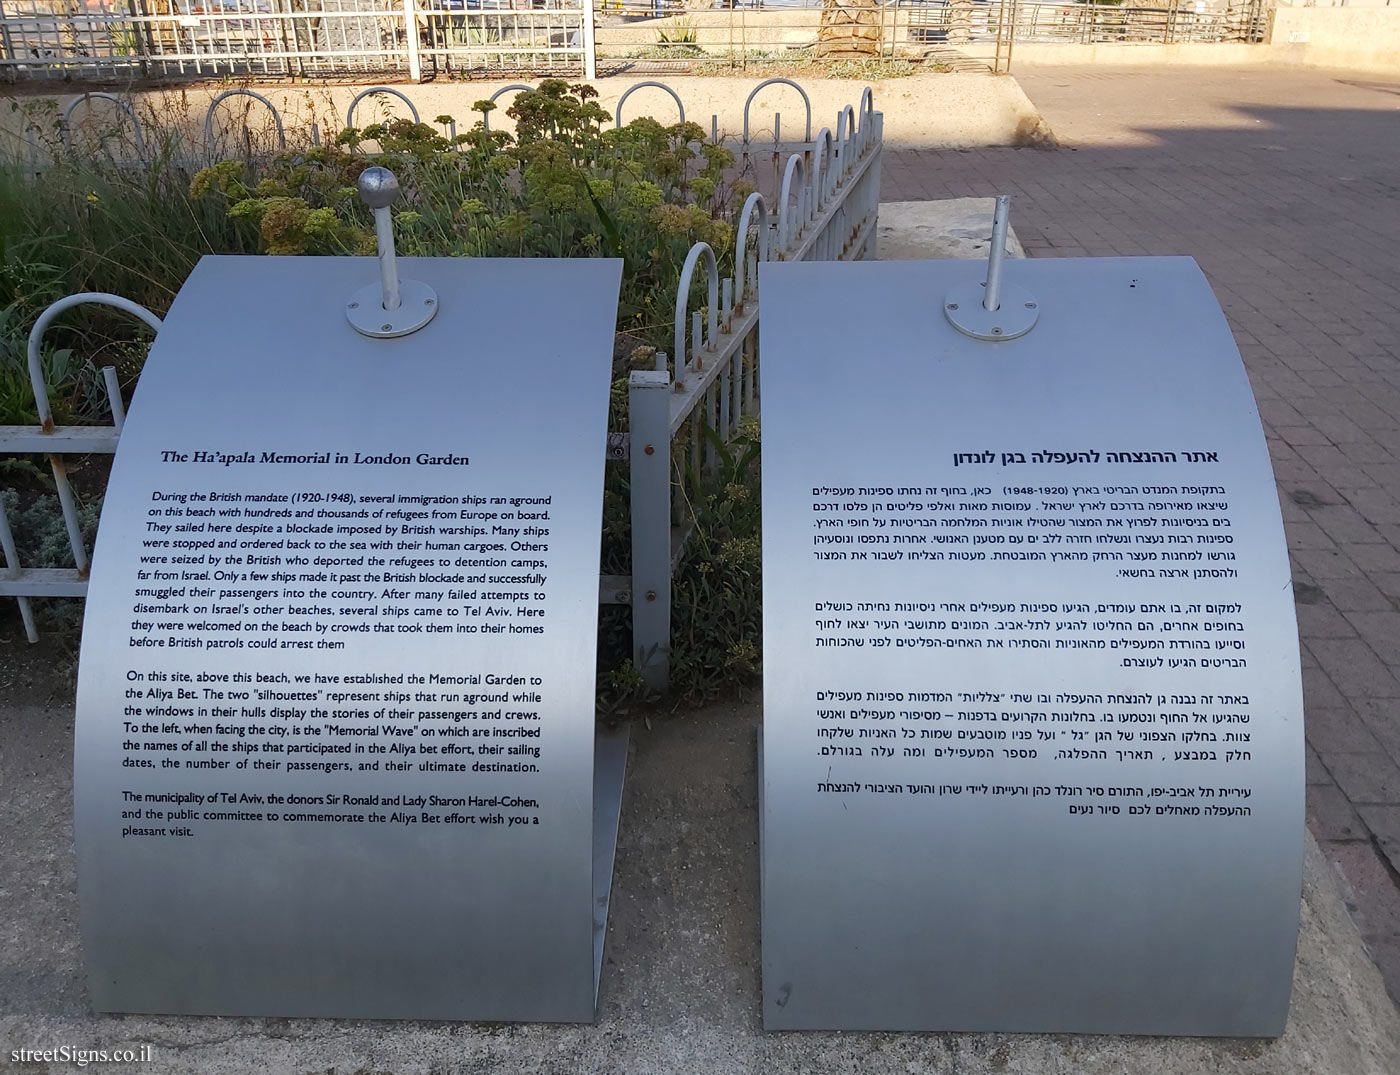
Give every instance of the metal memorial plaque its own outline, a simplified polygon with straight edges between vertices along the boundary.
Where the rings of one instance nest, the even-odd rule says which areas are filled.
[[[114,464],[93,563],[77,692],[75,819],[83,941],[96,1010],[204,1014],[556,1021],[592,1020],[596,993],[595,879],[605,902],[613,844],[594,835],[594,688],[600,524],[610,358],[621,263],[616,261],[403,259],[403,269],[432,287],[441,310],[422,330],[398,339],[370,339],[347,324],[347,302],[376,275],[371,258],[205,258],[180,292],[144,370]],[[616,801],[597,808],[616,832]]]
[[[1005,279],[1038,308],[1038,322],[1019,340],[983,343],[957,330],[943,306],[980,279],[981,267],[961,261],[762,266],[765,708],[762,741],[762,925],[764,1014],[767,1027],[1276,1036],[1285,1027],[1299,917],[1303,822],[1303,735],[1299,658],[1289,568],[1272,471],[1252,393],[1224,317],[1196,263],[1185,258],[1010,261]]]

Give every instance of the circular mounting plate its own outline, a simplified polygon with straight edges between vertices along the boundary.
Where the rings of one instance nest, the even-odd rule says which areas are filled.
[[[382,307],[382,292],[380,283],[369,284],[356,291],[346,306],[346,316],[352,327],[363,335],[378,338],[391,338],[411,334],[430,322],[439,308],[434,288],[420,281],[403,278],[400,282],[401,304],[396,310],[388,311]]]
[[[957,286],[948,292],[943,305],[945,316],[955,329],[972,338],[987,341],[1003,341],[1015,339],[1030,332],[1038,320],[1038,304],[1025,289],[1003,281],[999,310],[987,311],[983,306],[985,283],[980,281]]]

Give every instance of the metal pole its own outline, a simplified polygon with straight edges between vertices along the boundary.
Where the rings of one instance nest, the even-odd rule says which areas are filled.
[[[597,79],[596,58],[595,10],[594,0],[582,0],[582,35],[584,70],[584,79],[591,81]]]
[[[412,81],[417,82],[421,81],[421,66],[415,4],[414,0],[403,0],[403,9],[406,31],[406,40],[410,77]],[[378,225],[378,215],[376,211],[376,222]],[[381,251],[383,248],[383,243],[381,238]]]
[[[18,554],[3,502],[0,502],[0,550],[4,553],[7,576],[12,579],[19,579],[21,570]],[[31,604],[27,596],[18,596],[17,600],[21,613],[27,639],[32,644],[38,642],[38,634]]]
[[[401,304],[400,284],[397,269],[392,220],[389,208],[398,195],[399,185],[393,173],[386,168],[375,166],[366,169],[359,178],[358,185],[360,196],[373,212],[378,250],[382,295],[382,306],[385,311],[397,310]]]
[[[1002,60],[1002,49],[1004,36],[1006,28],[1006,0],[1000,0],[998,16],[993,69],[994,74],[1003,73]]]
[[[671,629],[671,564],[670,411],[671,379],[664,369],[664,358],[658,354],[658,371],[632,371],[629,382],[630,494],[632,561],[633,660],[647,687],[664,691],[669,682],[669,645]]]
[[[125,417],[125,411],[116,369],[111,366],[104,366],[101,371],[107,392],[112,415],[114,428],[120,433],[123,429]]]
[[[1006,241],[1009,221],[1009,195],[998,195],[996,199],[983,306],[989,312],[997,312],[1000,307]]]
[[[1010,18],[1010,27],[1007,37],[1007,42],[1005,66],[1005,73],[1010,74],[1012,66],[1012,57],[1018,22],[1018,0],[1010,0],[1011,11]]]
[[[401,304],[400,284],[397,269],[393,233],[392,220],[389,207],[376,207],[373,212],[375,225],[383,296],[382,303],[384,310],[391,311],[398,309]]]

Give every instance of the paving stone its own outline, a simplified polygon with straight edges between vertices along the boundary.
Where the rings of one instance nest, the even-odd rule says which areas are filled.
[[[1367,580],[1376,586],[1378,590],[1393,602],[1400,602],[1400,573],[1382,572],[1373,572],[1366,575]]]
[[[1298,600],[1295,604],[1300,637],[1304,639],[1321,638],[1353,638],[1357,636],[1357,630],[1347,618],[1329,604],[1318,604],[1308,603]],[[1295,597],[1298,591],[1295,582]],[[1318,594],[1325,592],[1319,589]]]
[[[1379,587],[1368,578],[1355,579],[1324,579],[1318,584],[1333,607],[1342,612],[1365,611],[1387,611],[1396,609],[1394,603]]]
[[[1400,698],[1400,684],[1389,670],[1369,648],[1349,639],[1307,639],[1304,643],[1316,658],[1330,680],[1344,696],[1375,698]]]
[[[1381,805],[1360,806],[1358,812],[1367,829],[1374,835],[1377,845],[1393,869],[1400,872],[1400,805]],[[1344,818],[1339,812],[1330,816],[1341,832],[1345,831]],[[1325,788],[1317,788],[1320,803],[1327,798]],[[1327,803],[1319,809],[1335,809],[1335,804]],[[1344,837],[1328,837],[1338,839]]]
[[[1319,665],[1307,646],[1303,645],[1301,649],[1302,658],[1301,662],[1303,691],[1305,713],[1315,710],[1341,708],[1347,705],[1346,699]]]
[[[1017,77],[1066,148],[1052,152],[989,148],[962,153],[893,152],[925,186],[937,184],[951,197],[1013,192],[1012,222],[1032,257],[1139,252],[1194,255],[1209,279],[1232,327],[1266,428],[1295,579],[1308,736],[1308,777],[1314,824],[1339,833],[1350,823],[1346,809],[1373,811],[1379,840],[1400,798],[1400,499],[1400,213],[1394,209],[1400,163],[1396,86],[1316,72],[1193,68],[1028,68],[1018,64]],[[1400,998],[1400,888],[1372,845],[1349,838],[1327,846],[1357,888],[1359,915],[1375,923],[1365,934],[1396,996]],[[1249,130],[1255,123],[1288,152],[1263,153]],[[916,197],[885,184],[884,198]]]
[[[1357,806],[1369,804],[1400,805],[1400,769],[1386,752],[1377,751],[1366,753],[1329,753],[1319,750],[1319,757],[1350,802]]]
[[[1351,543],[1362,544],[1372,544],[1384,542],[1382,535],[1349,504],[1338,504],[1311,510],[1310,515],[1313,521],[1329,539],[1339,545]]]
[[[1320,580],[1343,578],[1358,578],[1363,576],[1362,570],[1340,550],[1326,549],[1291,549],[1290,554],[1293,561],[1304,569],[1310,577]]]
[[[1376,739],[1360,716],[1349,707],[1313,707],[1305,710],[1306,741],[1321,755],[1336,753],[1376,753],[1385,751],[1382,744]]]
[[[1370,832],[1344,794],[1336,785],[1308,785],[1306,789],[1306,807],[1309,826],[1318,840],[1339,841],[1370,839]]]
[[[1381,970],[1393,998],[1400,998],[1400,892],[1381,852],[1369,841],[1328,841],[1320,844],[1325,856],[1340,868],[1346,891],[1347,907],[1352,913],[1364,941],[1373,959]],[[1324,1075],[1345,1075],[1328,1072]]]
[[[1382,660],[1391,666],[1400,666],[1400,611],[1354,611],[1346,614],[1346,618]]]
[[[1400,700],[1390,699],[1355,699],[1351,702],[1353,709],[1383,749],[1387,751],[1393,760],[1400,764]]]
[[[1333,446],[1330,438],[1324,433],[1310,424],[1294,425],[1273,427],[1275,432],[1291,446],[1295,448],[1306,446]]]
[[[1334,785],[1335,782],[1311,745],[1305,743],[1305,769],[1306,775],[1305,782],[1310,785],[1316,784],[1325,785]]]
[[[1366,544],[1348,544],[1339,542],[1339,546],[1354,563],[1364,571],[1383,573],[1400,573],[1400,552],[1390,545]]]
[[[1289,549],[1333,549],[1338,546],[1326,533],[1323,529],[1313,522],[1291,521],[1285,525],[1285,533]]]

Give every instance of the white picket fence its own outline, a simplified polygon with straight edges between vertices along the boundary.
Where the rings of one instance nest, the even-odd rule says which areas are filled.
[[[759,263],[769,260],[854,260],[874,255],[882,149],[882,120],[869,89],[813,136],[810,101],[800,87],[786,79],[771,79],[756,86],[745,105],[743,138],[736,148],[741,167],[777,190],[748,195],[735,232],[735,278],[720,279],[714,250],[698,242],[686,258],[675,300],[675,335],[671,357],[659,352],[653,369],[632,372],[628,391],[628,431],[608,433],[607,459],[630,467],[631,574],[600,576],[600,603],[631,606],[634,658],[648,686],[664,690],[669,676],[673,574],[683,555],[690,522],[685,507],[717,460],[705,434],[707,428],[729,441],[744,417],[758,414]],[[0,595],[17,598],[30,642],[38,639],[30,598],[82,597],[86,594],[89,558],[63,460],[64,454],[115,453],[125,412],[113,369],[103,370],[114,422],[106,426],[55,426],[39,354],[45,332],[63,312],[89,302],[122,308],[158,332],[162,322],[153,313],[117,296],[89,293],[70,296],[52,305],[38,318],[28,341],[28,364],[40,421],[38,426],[0,426],[0,454],[44,454],[49,457],[74,559],[73,568],[35,568],[22,566],[4,508],[0,503],[0,543],[5,559]],[[760,90],[774,83],[791,85],[801,96],[805,110],[802,141],[782,143],[780,119],[775,117],[772,142],[751,138],[750,107]],[[705,273],[706,300],[702,309],[690,310],[690,297],[697,270]],[[211,102],[204,128],[212,146],[215,110],[225,94]],[[669,92],[684,117],[681,99],[668,86],[647,82]],[[279,139],[283,126],[273,107]]]

